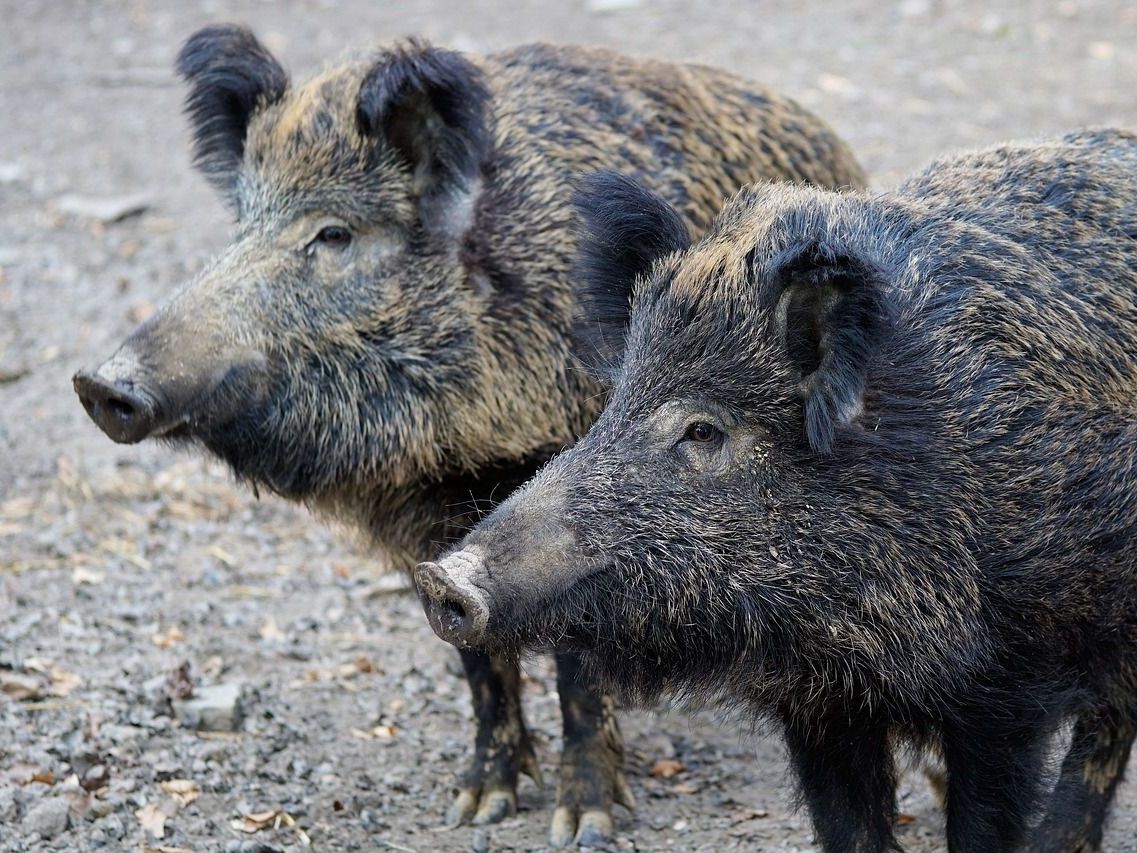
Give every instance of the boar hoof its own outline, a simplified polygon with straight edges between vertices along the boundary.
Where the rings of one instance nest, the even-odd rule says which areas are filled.
[[[575,843],[582,846],[597,846],[606,842],[611,836],[614,830],[613,820],[607,811],[596,809],[579,813],[576,808],[569,806],[558,806],[554,813],[549,839],[550,845],[554,847],[566,847]]]
[[[517,809],[516,793],[512,790],[503,788],[483,789],[468,789],[461,790],[447,814],[447,824],[452,827],[468,823],[475,825],[484,825],[498,822],[516,813]]]

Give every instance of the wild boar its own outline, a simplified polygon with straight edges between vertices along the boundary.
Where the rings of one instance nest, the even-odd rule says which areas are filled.
[[[1010,144],[937,162],[895,191],[874,196],[774,185],[747,187],[728,204],[706,235],[692,245],[682,218],[664,199],[617,175],[595,177],[579,203],[591,231],[580,247],[599,311],[583,326],[614,371],[612,400],[586,436],[503,502],[443,560],[418,566],[415,580],[436,633],[460,646],[500,654],[523,647],[579,649],[600,680],[644,701],[663,692],[720,700],[776,722],[784,733],[792,766],[822,847],[829,852],[896,850],[893,745],[937,750],[946,764],[947,841],[952,851],[1098,849],[1111,798],[1126,766],[1137,716],[1137,134],[1103,129],[1032,144]],[[1042,780],[1053,733],[1072,723],[1073,740],[1049,801]]]
[[[362,528],[405,571],[468,529],[479,508],[504,495],[585,430],[599,409],[603,385],[573,366],[570,334],[577,296],[570,269],[576,243],[571,202],[575,174],[607,166],[640,175],[679,208],[691,229],[705,227],[724,198],[748,181],[781,179],[835,187],[863,185],[864,177],[848,149],[828,127],[791,101],[713,69],[626,58],[605,50],[533,45],[478,59],[414,41],[333,66],[295,88],[275,58],[245,29],[219,25],[193,35],[177,60],[187,84],[196,163],[237,214],[237,235],[221,256],[143,325],[100,368],[75,375],[75,388],[94,421],[116,442],[157,437],[198,446],[228,462],[239,478]],[[558,687],[565,719],[565,742],[552,839],[557,844],[607,835],[611,800],[632,803],[622,772],[622,746],[611,704],[577,677],[577,660],[560,655]],[[450,816],[453,821],[498,821],[515,810],[518,773],[540,774],[521,712],[517,663],[468,651],[462,658],[472,688],[478,729],[474,757]]]

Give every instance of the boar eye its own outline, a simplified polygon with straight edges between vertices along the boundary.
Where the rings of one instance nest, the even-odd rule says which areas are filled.
[[[349,245],[352,239],[351,233],[346,227],[332,225],[322,228],[318,233],[315,239],[316,242],[335,248],[344,248]]]
[[[712,424],[701,421],[690,424],[684,435],[685,440],[703,444],[714,442],[722,437],[722,432]]]

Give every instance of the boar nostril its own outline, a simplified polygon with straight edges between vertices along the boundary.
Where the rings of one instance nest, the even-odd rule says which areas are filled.
[[[73,387],[89,416],[112,440],[121,443],[132,443],[140,441],[152,434],[157,423],[157,413],[154,406],[140,393],[132,382],[124,381],[111,382],[96,373],[81,371],[73,377]]]
[[[462,603],[454,599],[445,599],[439,603],[439,609],[443,617],[448,619],[455,628],[458,628],[465,625],[468,621],[466,611]]]
[[[134,405],[124,400],[112,398],[108,398],[105,402],[106,407],[121,419],[128,419],[134,416],[136,410]]]
[[[461,647],[475,646],[483,642],[488,613],[484,603],[470,590],[458,584],[437,564],[423,562],[415,570],[415,582],[431,626],[441,638]]]

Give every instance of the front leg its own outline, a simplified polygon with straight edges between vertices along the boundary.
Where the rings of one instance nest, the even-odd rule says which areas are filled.
[[[634,799],[623,771],[624,755],[623,743],[611,698],[603,694],[596,683],[584,675],[580,656],[559,652],[556,656],[559,697],[563,719],[563,749],[555,810],[550,835],[550,845],[559,847],[571,844],[596,845],[606,840],[613,832],[611,808],[613,801],[633,810]]]
[[[900,849],[893,833],[896,779],[887,727],[882,721],[835,710],[823,716],[804,719],[790,712],[783,716],[787,746],[803,799],[809,810],[818,840],[825,853],[879,853]]]
[[[462,779],[457,797],[446,816],[450,825],[495,823],[517,812],[516,791],[519,773],[525,773],[540,786],[541,774],[531,740],[523,722],[520,697],[520,672],[515,660],[462,650],[460,654],[471,690],[477,730],[473,760]]]
[[[1045,762],[1048,730],[1042,721],[1025,712],[1011,713],[996,700],[990,703],[996,714],[977,715],[963,722],[950,722],[943,725],[943,749],[947,772],[947,829],[948,849],[954,853],[999,853],[1021,849],[1028,824],[1037,810]]]

